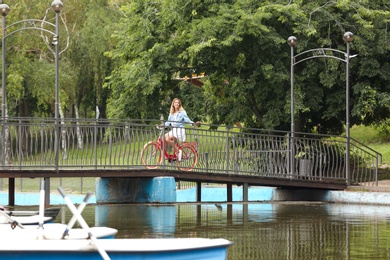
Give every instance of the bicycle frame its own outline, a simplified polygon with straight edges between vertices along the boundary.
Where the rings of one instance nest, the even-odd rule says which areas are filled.
[[[164,135],[165,132],[163,127],[162,129],[161,127],[159,136],[157,140],[157,143],[160,149],[162,150],[165,157],[164,158],[169,160],[170,159],[175,159],[177,157],[176,152],[175,154],[176,149],[173,149],[173,154],[168,153],[168,149],[167,149],[165,140]],[[175,145],[179,147],[177,143]],[[169,145],[168,143],[167,145]]]
[[[141,154],[141,158],[144,165],[149,169],[155,169],[161,164],[164,159],[169,161],[170,163],[175,161],[180,170],[186,171],[190,171],[196,166],[198,157],[197,148],[198,144],[196,134],[195,132],[195,138],[196,142],[176,142],[172,154],[169,153],[166,147],[166,143],[164,137],[165,132],[163,128],[156,126],[160,131],[158,138],[145,144]],[[178,156],[180,150],[180,158]]]
[[[197,130],[193,129],[195,142],[185,142],[187,141],[181,142],[177,140],[175,142],[176,149],[173,149],[173,154],[170,154],[165,144],[165,138],[163,138],[164,134],[165,133],[166,133],[162,127],[160,130],[159,138],[158,136],[157,142],[160,148],[160,150],[161,148],[166,159],[176,159],[177,157],[177,151],[182,148],[185,144],[187,144],[191,146],[195,149],[196,153],[198,150],[198,143],[196,131]]]

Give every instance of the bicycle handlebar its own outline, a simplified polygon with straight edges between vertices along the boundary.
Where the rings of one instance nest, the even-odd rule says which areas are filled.
[[[157,124],[154,126],[159,130],[161,131],[163,128],[166,129],[174,128],[170,125],[170,126],[161,125]],[[197,122],[193,124],[192,127],[193,128],[195,129],[195,127],[200,127],[200,124],[196,124],[199,122]]]
[[[158,130],[162,131],[164,129],[162,128],[167,129],[171,128],[171,126],[167,126],[161,125],[156,124],[155,126]]]

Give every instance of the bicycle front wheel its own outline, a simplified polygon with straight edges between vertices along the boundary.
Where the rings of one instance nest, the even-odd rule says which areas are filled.
[[[196,166],[198,157],[198,154],[196,150],[192,145],[188,144],[183,144],[180,149],[181,149],[182,153],[181,160],[176,163],[178,163],[178,167],[180,170],[187,171],[192,171],[192,169]]]
[[[155,169],[160,165],[162,158],[161,148],[159,147],[158,143],[154,141],[151,141],[144,145],[141,155],[142,163],[148,169]]]

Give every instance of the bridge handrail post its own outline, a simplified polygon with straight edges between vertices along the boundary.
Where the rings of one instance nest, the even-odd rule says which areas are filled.
[[[18,121],[18,151],[19,149],[18,158],[18,165],[20,170],[22,166],[22,161],[21,163],[22,157],[22,146],[23,148],[22,143],[23,139],[22,138],[22,122],[20,118]]]
[[[165,127],[162,127],[161,132],[162,147],[161,148],[163,158],[162,159],[162,164],[165,168],[166,165],[165,158],[165,152],[169,153],[168,152],[168,145],[165,144],[166,140],[165,142]],[[165,122],[164,120],[163,126],[165,126]],[[157,139],[158,141],[158,138]]]
[[[2,123],[2,127],[1,142],[1,165],[4,166],[5,166],[5,121],[3,117]]]
[[[113,142],[112,138],[113,130],[113,125],[112,127],[113,122],[110,122],[109,125],[109,150],[110,154],[109,159],[110,168],[112,165],[112,158]]]
[[[209,156],[208,152],[206,152],[204,153],[205,157],[205,164],[206,170],[205,168],[207,174],[209,171]]]
[[[95,170],[97,170],[97,130],[98,118],[95,118],[94,131],[94,142],[93,146],[94,156]]]
[[[290,133],[287,133],[287,139],[288,137],[287,142],[286,153],[287,159],[286,157],[287,165],[287,175],[291,175],[289,177],[291,178],[292,177],[291,174],[291,153],[288,151],[291,151],[291,138]]]
[[[226,126],[226,149],[225,147],[226,151],[226,172],[230,171],[229,170],[229,126]]]
[[[290,136],[290,146],[291,150],[290,161],[290,172],[292,178],[295,174],[295,142],[296,142],[294,133],[291,133]]]
[[[375,173],[375,185],[378,186],[378,153],[375,158],[376,158],[376,162]]]
[[[43,130],[44,125],[43,122],[40,122],[39,127],[40,139],[41,139],[40,145],[41,143],[40,148],[40,165],[42,168],[44,160],[44,158],[43,160],[44,156],[44,142],[42,140],[43,140],[44,132],[44,128]]]

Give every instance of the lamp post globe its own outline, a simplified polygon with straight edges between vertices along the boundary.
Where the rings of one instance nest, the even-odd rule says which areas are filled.
[[[294,36],[290,36],[287,41],[288,41],[289,46],[294,47],[296,47],[297,42],[297,38]]]
[[[354,40],[354,36],[352,32],[346,32],[343,37],[343,39],[346,43],[350,43]]]
[[[62,12],[61,11],[63,7],[63,3],[59,0],[54,0],[51,5],[51,6],[56,13]]]
[[[0,12],[2,16],[7,16],[10,11],[10,9],[8,5],[6,4],[0,4]]]

